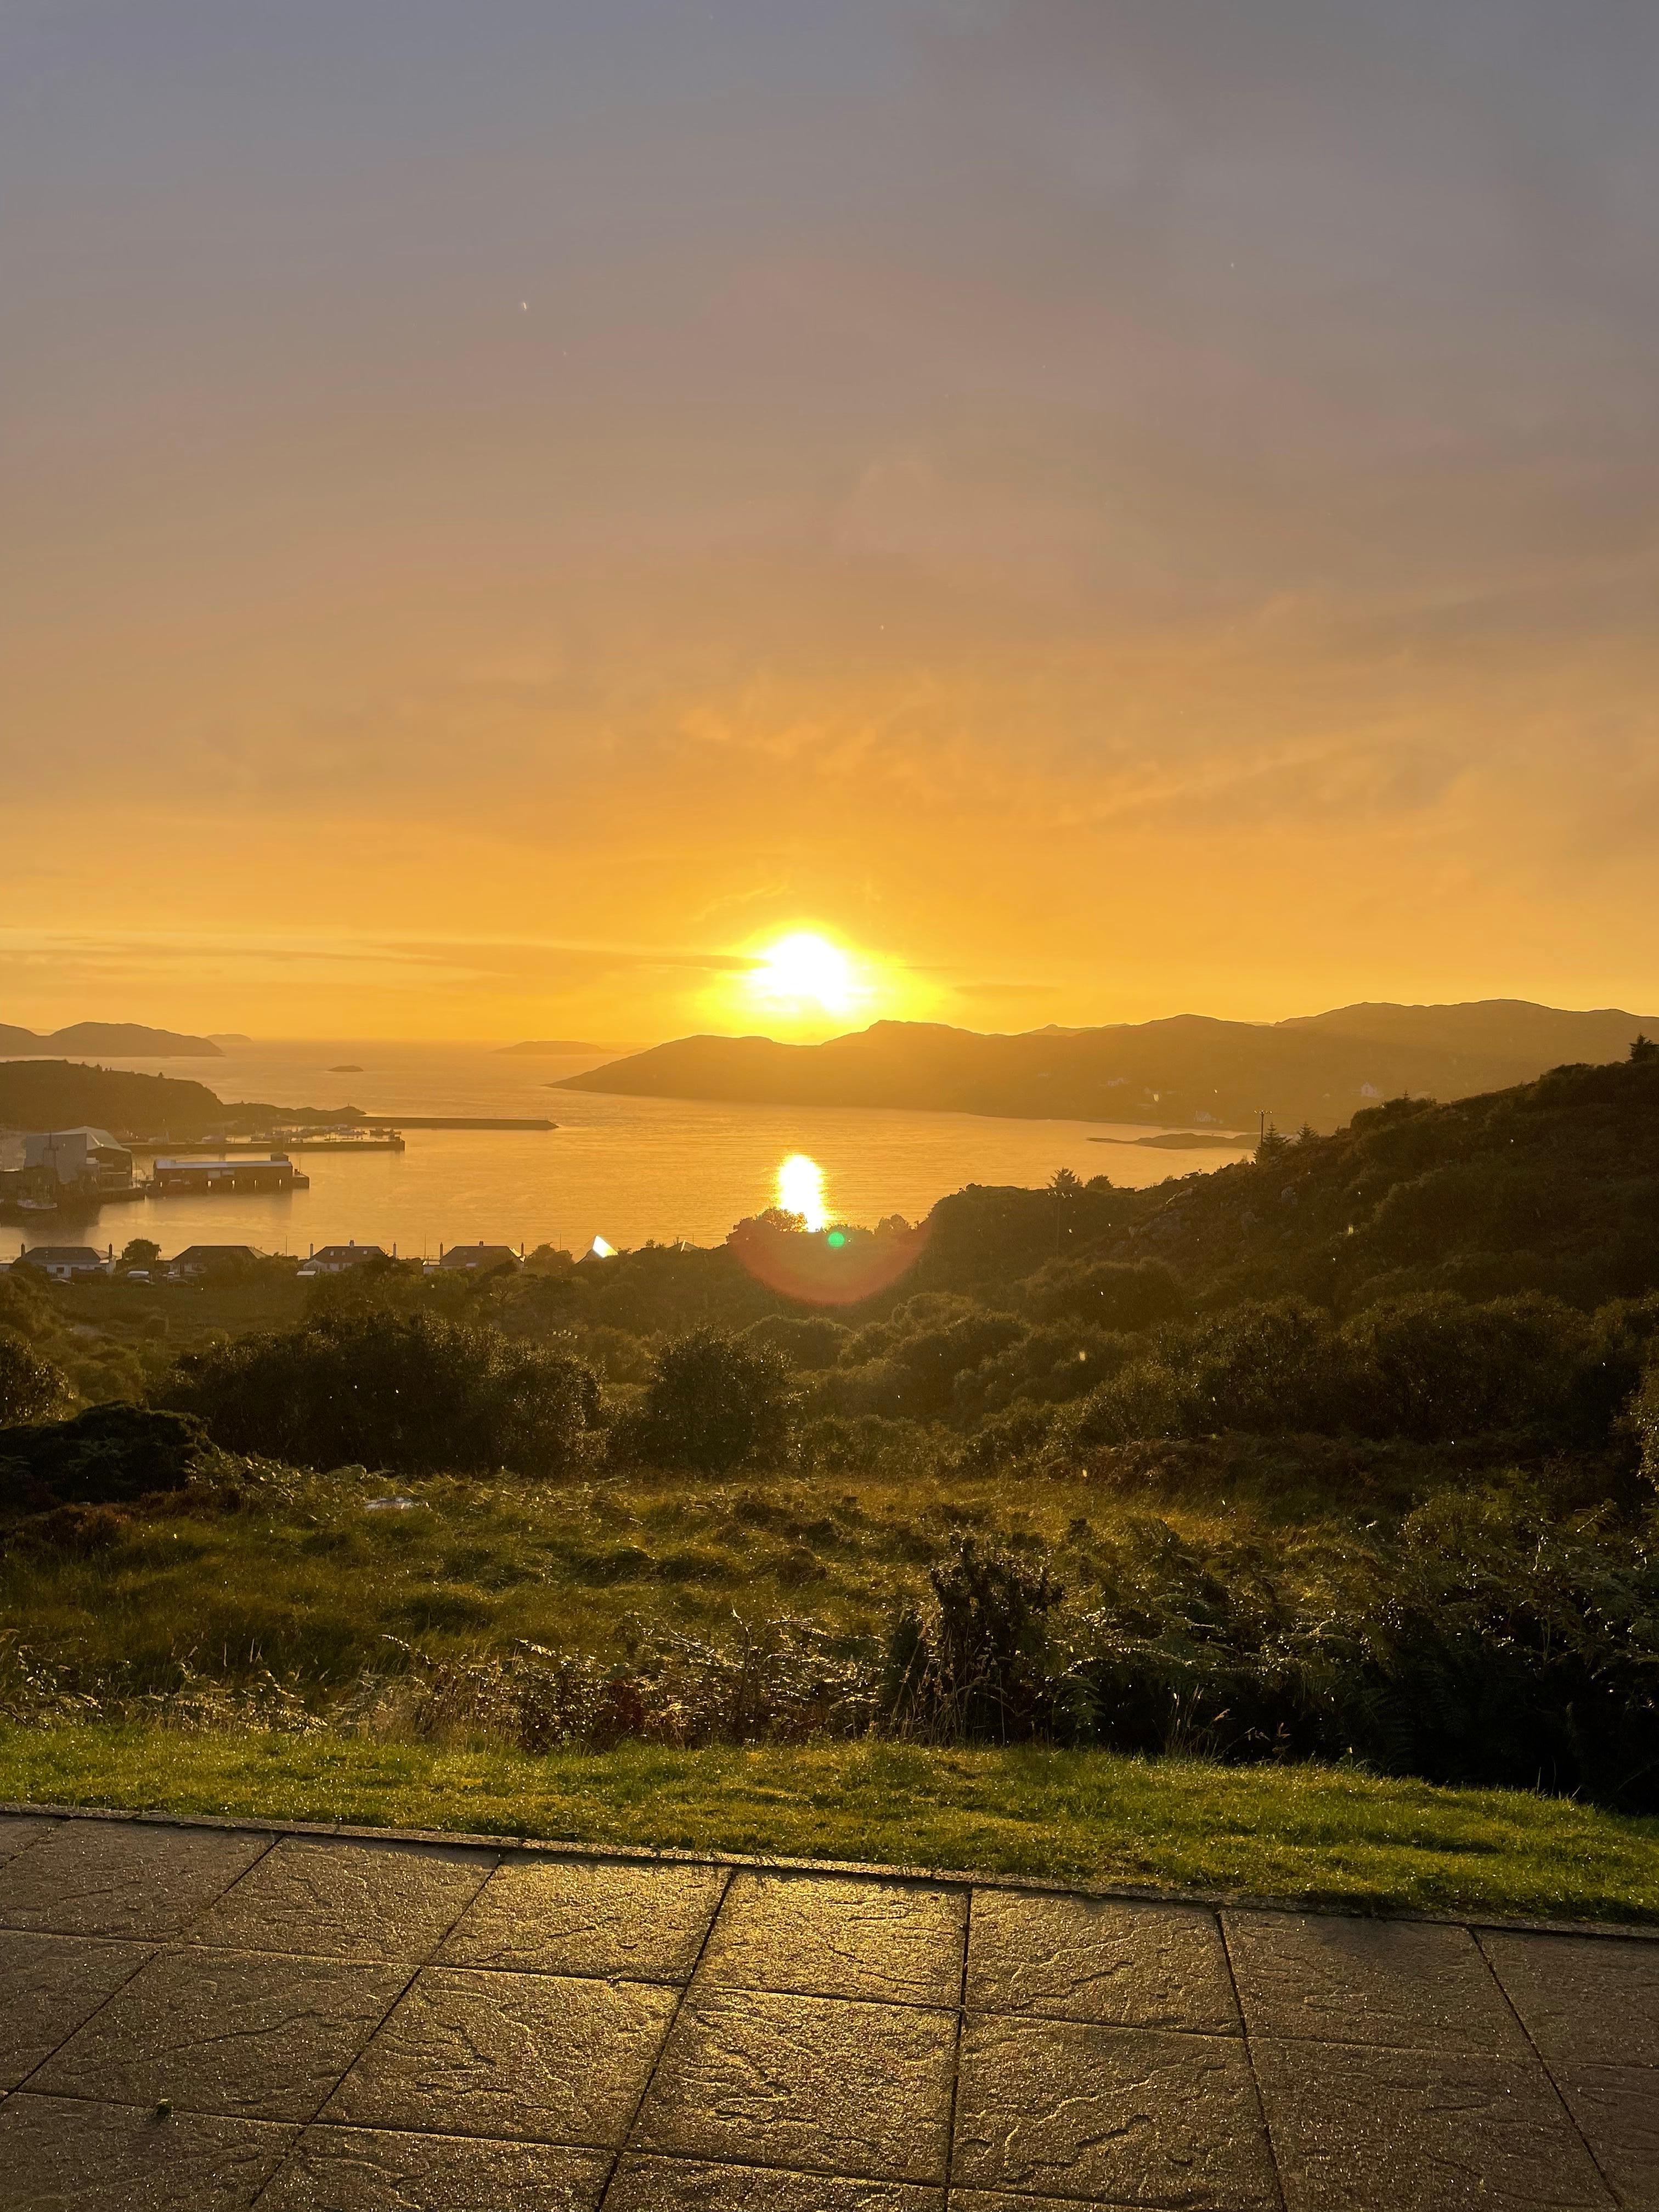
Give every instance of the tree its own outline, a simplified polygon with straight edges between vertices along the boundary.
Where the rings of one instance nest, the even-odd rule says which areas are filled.
[[[63,1373],[33,1350],[20,1333],[0,1326],[0,1428],[46,1421],[66,1405],[72,1394]]]
[[[128,1242],[122,1253],[119,1264],[123,1269],[149,1269],[161,1259],[161,1249],[158,1243],[147,1238],[135,1237]]]
[[[1629,1048],[1629,1060],[1633,1063],[1649,1063],[1659,1058],[1659,1042],[1647,1037],[1644,1034],[1639,1032]]]

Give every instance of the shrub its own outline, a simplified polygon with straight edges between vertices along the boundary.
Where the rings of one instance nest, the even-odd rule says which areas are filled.
[[[557,1473],[572,1464],[599,1419],[600,1389],[592,1370],[574,1358],[510,1340],[499,1332],[429,1316],[378,1312],[321,1317],[289,1334],[250,1337],[181,1359],[166,1394],[167,1403],[198,1416],[223,1447],[321,1468],[353,1462],[410,1474],[507,1468],[534,1474]]]
[[[1641,1456],[1641,1471],[1645,1479],[1659,1489],[1659,1361],[1655,1361],[1648,1369],[1632,1409],[1632,1421]]]
[[[1054,1695],[1048,1617],[1065,1594],[1043,1564],[1032,1563],[962,1536],[928,1574],[928,1593],[920,1607],[907,1607],[896,1624],[889,1644],[886,1691],[887,1707],[896,1721],[932,1735],[968,1741],[1024,1741],[1047,1730],[1052,1717]]]
[[[67,1380],[58,1370],[33,1349],[20,1334],[0,1326],[0,1428],[44,1420],[70,1400],[70,1394]]]
[[[1297,1297],[1240,1306],[1195,1323],[1164,1325],[1070,1417],[1070,1439],[1079,1449],[1237,1431],[1262,1434],[1309,1432],[1438,1441],[1499,1436],[1540,1449],[1603,1447],[1635,1385],[1656,1320],[1646,1301],[1589,1316],[1535,1293],[1474,1304],[1443,1291],[1378,1302],[1340,1326],[1331,1314]],[[1128,1340],[1101,1340],[1102,1352]]]
[[[181,1489],[199,1466],[207,1437],[199,1422],[175,1413],[149,1410],[119,1401],[93,1407],[69,1420],[0,1430],[0,1504],[35,1507],[54,1504],[117,1504],[143,1495]]]
[[[745,1338],[704,1328],[661,1347],[640,1404],[617,1427],[618,1449],[652,1463],[722,1472],[765,1456],[782,1456],[790,1448],[797,1407],[789,1370],[778,1352]]]
[[[793,1369],[816,1372],[836,1366],[853,1333],[844,1325],[826,1316],[774,1315],[751,1324],[743,1334],[748,1342],[777,1352]]]

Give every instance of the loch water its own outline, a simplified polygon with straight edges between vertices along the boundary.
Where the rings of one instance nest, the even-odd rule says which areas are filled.
[[[102,1064],[204,1081],[224,1101],[255,1100],[293,1107],[353,1107],[392,1120],[403,1114],[549,1117],[560,1126],[547,1132],[409,1130],[404,1152],[295,1154],[311,1187],[288,1193],[229,1193],[124,1202],[70,1220],[50,1215],[0,1227],[0,1260],[24,1245],[66,1241],[121,1246],[131,1237],[149,1236],[168,1254],[191,1243],[239,1243],[286,1254],[349,1239],[435,1256],[441,1244],[477,1241],[583,1250],[597,1234],[619,1248],[653,1240],[717,1243],[738,1220],[775,1202],[783,1162],[803,1154],[817,1164],[832,1217],[868,1225],[895,1213],[919,1220],[939,1197],[970,1183],[1040,1186],[1061,1167],[1135,1188],[1227,1164],[1235,1152],[1155,1150],[1125,1141],[1153,1133],[1145,1126],[876,1109],[757,1106],[560,1091],[556,1082],[615,1055],[516,1057],[482,1045],[302,1039],[225,1046],[223,1059],[106,1060]]]

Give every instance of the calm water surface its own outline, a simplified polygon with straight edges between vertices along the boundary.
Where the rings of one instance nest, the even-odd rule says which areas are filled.
[[[705,1244],[722,1240],[735,1221],[775,1201],[782,1163],[805,1154],[819,1167],[824,1201],[834,1217],[869,1225],[893,1212],[920,1219],[939,1198],[969,1183],[1040,1185],[1061,1166],[1135,1188],[1227,1163],[1232,1152],[1156,1151],[1091,1139],[1147,1134],[1146,1127],[859,1109],[746,1106],[560,1091],[548,1085],[615,1055],[547,1059],[505,1056],[478,1046],[324,1041],[258,1042],[212,1061],[139,1060],[104,1063],[203,1080],[224,1100],[261,1100],[292,1106],[356,1105],[369,1112],[550,1116],[561,1126],[549,1133],[409,1131],[404,1154],[296,1155],[312,1182],[307,1192],[173,1198],[106,1207],[97,1222],[0,1231],[0,1255],[60,1237],[102,1243],[148,1234],[168,1253],[191,1242],[240,1243],[289,1254],[348,1238],[435,1255],[440,1244],[482,1240],[582,1249],[599,1234],[617,1247],[682,1238]],[[362,1072],[331,1073],[348,1061]]]

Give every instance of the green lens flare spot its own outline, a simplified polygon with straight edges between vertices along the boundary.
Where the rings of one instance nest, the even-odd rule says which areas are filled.
[[[826,1241],[830,1249],[840,1249],[848,1243],[845,1234],[838,1229],[829,1232]]]

